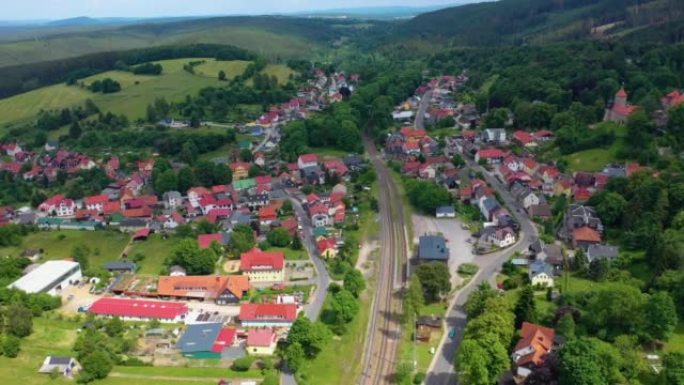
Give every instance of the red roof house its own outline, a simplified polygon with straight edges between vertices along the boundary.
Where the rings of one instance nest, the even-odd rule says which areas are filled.
[[[102,316],[120,317],[124,319],[133,319],[137,320],[144,319],[155,319],[169,321],[174,321],[179,320],[189,311],[186,303],[123,299],[117,298],[100,298],[93,303],[88,310],[89,313]]]

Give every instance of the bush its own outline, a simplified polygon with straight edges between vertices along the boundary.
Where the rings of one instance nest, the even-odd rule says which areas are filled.
[[[461,264],[458,268],[458,273],[462,275],[471,276],[475,275],[478,272],[479,268],[476,264],[470,263],[463,263],[465,264]]]
[[[20,346],[21,342],[19,338],[15,336],[11,335],[7,335],[2,339],[2,343],[0,347],[3,354],[8,357],[13,358],[17,357],[20,350]]]
[[[234,361],[231,368],[236,371],[243,372],[248,371],[252,366],[254,362],[255,358],[251,356],[247,356],[238,359]]]
[[[422,384],[425,378],[425,374],[421,372],[417,372],[419,373],[416,373],[413,380],[413,384],[418,385]]]

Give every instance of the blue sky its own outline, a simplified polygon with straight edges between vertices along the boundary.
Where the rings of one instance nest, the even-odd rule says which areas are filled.
[[[4,20],[23,19],[59,19],[79,16],[102,17],[136,17],[181,16],[241,14],[259,14],[282,13],[339,8],[378,6],[409,6],[448,5],[465,1],[453,0],[2,0],[0,19]]]

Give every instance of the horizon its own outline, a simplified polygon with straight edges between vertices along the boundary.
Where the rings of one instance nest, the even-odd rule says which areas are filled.
[[[422,4],[414,0],[331,0],[317,1],[313,0],[279,1],[275,0],[237,1],[230,1],[231,5],[211,0],[196,0],[193,4],[193,9],[189,12],[187,4],[178,0],[167,0],[160,4],[152,0],[58,0],[47,2],[43,0],[26,0],[20,3],[6,4],[0,21],[13,22],[40,22],[79,18],[105,19],[110,18],[140,19],[231,16],[288,15],[324,12],[331,12],[345,10],[402,7],[414,8],[447,7],[479,2],[484,0],[431,0],[429,4]]]

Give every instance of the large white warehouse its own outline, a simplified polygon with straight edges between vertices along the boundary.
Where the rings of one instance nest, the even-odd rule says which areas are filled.
[[[53,261],[48,261],[20,278],[16,281],[7,287],[14,288],[30,293],[47,293],[51,295],[56,295],[64,288],[69,285],[77,284],[81,281],[82,277],[80,266],[77,262],[58,260]]]

